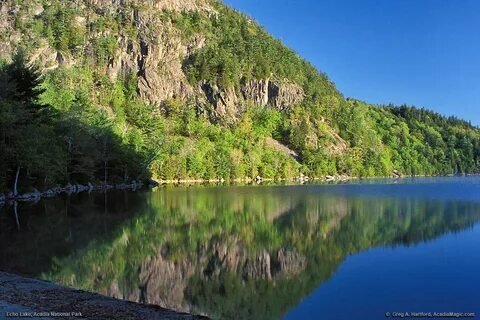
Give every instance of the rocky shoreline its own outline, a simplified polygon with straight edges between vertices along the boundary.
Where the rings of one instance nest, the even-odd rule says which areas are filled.
[[[43,198],[51,198],[63,194],[71,195],[85,192],[89,193],[116,189],[117,190],[130,190],[135,191],[144,187],[154,188],[160,185],[171,184],[209,183],[223,183],[228,181],[221,179],[175,179],[173,180],[160,180],[159,182],[151,180],[147,182],[133,180],[131,183],[111,184],[99,184],[95,185],[91,183],[85,185],[79,184],[68,184],[65,186],[56,186],[43,191],[39,191],[35,188],[31,192],[15,194],[12,192],[5,194],[0,194],[0,206],[4,203],[19,201],[20,202],[36,202]],[[258,176],[253,179],[251,178],[230,180],[231,182],[240,183],[260,183],[270,181],[285,181],[285,179],[280,180],[276,179],[264,178]],[[292,180],[303,183],[313,179],[303,175],[300,175]]]
[[[62,287],[48,282],[23,277],[16,275],[0,272],[0,318],[29,318],[34,317],[38,319],[135,319],[149,319],[192,320],[209,319],[204,316],[178,312],[152,305],[142,304],[111,298],[94,293]]]
[[[91,182],[85,185],[79,184],[68,184],[62,187],[58,186],[50,188],[42,192],[35,189],[31,192],[20,194],[15,194],[12,192],[5,194],[0,194],[0,204],[7,202],[13,202],[17,201],[24,202],[36,202],[43,198],[51,198],[63,194],[71,195],[72,194],[76,194],[84,192],[88,192],[103,191],[115,189],[120,190],[137,190],[146,186],[149,187],[154,187],[159,185],[156,181],[151,181],[145,183],[142,181],[135,181],[135,180],[130,183],[112,184],[103,184],[93,185]]]
[[[345,175],[328,175],[320,177],[311,177],[301,174],[291,179],[286,179],[264,178],[260,176],[253,178],[246,178],[229,180],[221,179],[183,179],[161,180],[158,181],[150,180],[146,182],[133,180],[129,183],[111,184],[99,184],[95,185],[91,183],[85,185],[79,184],[68,184],[64,187],[58,186],[48,189],[42,192],[35,189],[31,192],[16,195],[12,192],[5,194],[0,193],[0,206],[5,203],[18,201],[23,202],[36,202],[43,198],[49,198],[64,194],[70,195],[85,192],[94,192],[110,190],[130,190],[135,191],[144,187],[153,188],[162,185],[181,185],[209,183],[226,183],[230,182],[237,183],[253,183],[260,184],[266,182],[281,182],[290,181],[302,184],[313,181],[328,182],[345,182],[362,178],[358,177]],[[390,177],[382,177],[397,179],[404,177],[395,169]],[[468,176],[478,174],[465,174]],[[372,177],[375,178],[383,178],[381,177]]]
[[[68,184],[65,186],[56,186],[43,191],[39,191],[35,188],[31,192],[15,194],[12,192],[5,194],[0,193],[0,206],[5,203],[20,202],[36,202],[44,198],[50,198],[64,194],[69,195],[85,192],[95,192],[111,190],[130,190],[135,191],[145,187],[152,188],[162,185],[166,185],[170,184],[177,185],[191,184],[212,183],[223,183],[227,182],[240,183],[253,183],[260,184],[266,182],[279,182],[290,181],[303,184],[311,181],[334,182],[345,182],[359,178],[346,175],[327,175],[323,177],[311,177],[301,174],[291,179],[283,179],[266,178],[260,177],[228,180],[222,179],[184,179],[162,180],[157,181],[151,180],[147,182],[133,180],[131,183],[109,184],[95,184],[89,183],[85,185],[79,184]],[[393,178],[397,178],[402,177],[399,175],[393,175]]]

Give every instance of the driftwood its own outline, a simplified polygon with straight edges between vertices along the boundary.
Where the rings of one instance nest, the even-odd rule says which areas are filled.
[[[16,176],[14,184],[13,192],[15,196],[18,194],[17,188],[18,184],[19,175],[20,171],[20,167],[17,168]]]

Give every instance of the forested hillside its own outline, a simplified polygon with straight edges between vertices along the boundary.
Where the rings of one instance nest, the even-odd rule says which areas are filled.
[[[466,122],[414,107],[376,106],[343,97],[326,76],[270,35],[251,19],[215,0],[127,0],[123,1],[103,0],[8,0],[0,2],[0,83],[0,190],[11,190],[18,175],[20,189],[44,188],[58,184],[95,182],[116,183],[146,179],[196,179],[293,178],[302,174],[312,177],[331,175],[367,176],[389,176],[395,170],[404,175],[473,173],[480,171],[480,131]]]

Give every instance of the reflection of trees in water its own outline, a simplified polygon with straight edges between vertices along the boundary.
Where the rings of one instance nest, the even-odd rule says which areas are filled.
[[[0,270],[15,273],[33,276],[50,270],[52,257],[65,256],[78,249],[84,247],[93,240],[98,241],[107,240],[126,219],[143,210],[148,206],[143,193],[118,192],[116,195],[117,201],[109,201],[106,215],[103,193],[81,194],[71,197],[60,197],[44,200],[37,204],[29,203],[18,203],[18,226],[13,206],[4,206],[0,211]]]
[[[469,202],[412,199],[346,197],[329,195],[290,193],[283,189],[267,188],[260,194],[253,188],[182,189],[162,190],[151,194],[149,207],[143,207],[143,213],[117,227],[116,235],[105,241],[93,241],[84,249],[58,260],[56,266],[45,278],[65,284],[131,300],[152,303],[181,310],[206,313],[218,318],[277,318],[333,274],[346,255],[379,245],[411,244],[432,239],[446,232],[460,230],[470,226],[480,218],[480,204]]]

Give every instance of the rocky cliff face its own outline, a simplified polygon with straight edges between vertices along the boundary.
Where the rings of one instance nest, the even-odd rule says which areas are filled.
[[[304,95],[303,89],[297,84],[284,80],[273,80],[269,79],[263,80],[252,79],[242,84],[239,92],[232,87],[223,90],[216,86],[206,82],[200,88],[211,107],[205,106],[208,115],[215,119],[236,119],[251,105],[275,108],[280,111],[288,111],[291,107],[303,101]]]
[[[302,102],[304,95],[303,89],[296,84],[287,80],[274,80],[270,79],[262,80],[251,79],[242,85],[242,93],[245,100],[250,101],[254,104],[260,106],[265,106],[269,105],[283,111],[294,105]]]
[[[276,82],[269,82],[269,93],[268,91],[269,100],[273,106],[280,110],[284,111],[297,104],[303,101],[304,94],[303,89],[298,85],[287,80]]]
[[[198,113],[202,113],[214,120],[236,120],[249,105],[268,106],[281,110],[285,110],[302,101],[304,95],[301,87],[287,80],[275,79],[275,74],[269,79],[260,80],[252,79],[244,82],[240,88],[229,87],[221,89],[214,83],[201,83],[195,86],[188,82],[182,68],[183,61],[196,50],[201,49],[208,40],[201,34],[197,34],[186,41],[180,32],[169,21],[162,19],[161,12],[195,12],[201,15],[211,17],[217,14],[208,0],[192,0],[188,1],[172,0],[92,0],[84,1],[76,0],[73,5],[79,14],[75,16],[72,22],[78,30],[86,33],[84,43],[73,50],[89,55],[93,51],[91,45],[97,39],[110,35],[108,31],[92,28],[100,19],[117,18],[121,15],[131,23],[136,32],[132,34],[121,31],[114,35],[117,49],[108,58],[104,65],[99,66],[112,80],[116,80],[121,74],[134,73],[138,76],[138,94],[147,103],[160,106],[167,100],[174,99],[194,101],[198,109]],[[14,26],[19,20],[30,21],[41,19],[45,9],[41,1],[36,0],[21,5],[13,1],[0,2],[0,24],[1,28],[0,57],[8,59],[23,43],[39,37],[30,30],[21,32]],[[45,38],[41,38],[33,51],[29,53],[31,61],[40,65],[45,72],[64,66],[68,67],[82,63],[83,54],[77,56],[57,50]]]
[[[185,76],[182,71],[182,58],[187,54],[187,48],[181,42],[172,27],[158,23],[156,28],[160,31],[152,38],[143,37],[138,44],[137,51],[134,55],[136,58],[127,56],[126,62],[131,61],[137,61],[136,71],[138,75],[138,88],[140,96],[149,103],[159,105],[167,99],[176,99],[185,100],[193,95],[193,89],[187,82]],[[140,23],[147,25],[151,23],[147,20]],[[119,70],[123,72],[121,64]],[[120,47],[122,51],[124,47]]]
[[[11,56],[15,49],[15,45],[19,43],[22,36],[20,32],[14,28],[15,19],[15,15],[19,9],[13,3],[1,1],[0,4],[0,31],[1,29],[0,38],[0,57],[8,59]]]
[[[242,94],[245,99],[250,101],[257,105],[262,106],[266,106],[269,101],[269,86],[270,82],[269,79],[263,80],[257,80],[251,79],[253,80],[248,81],[242,85]]]

